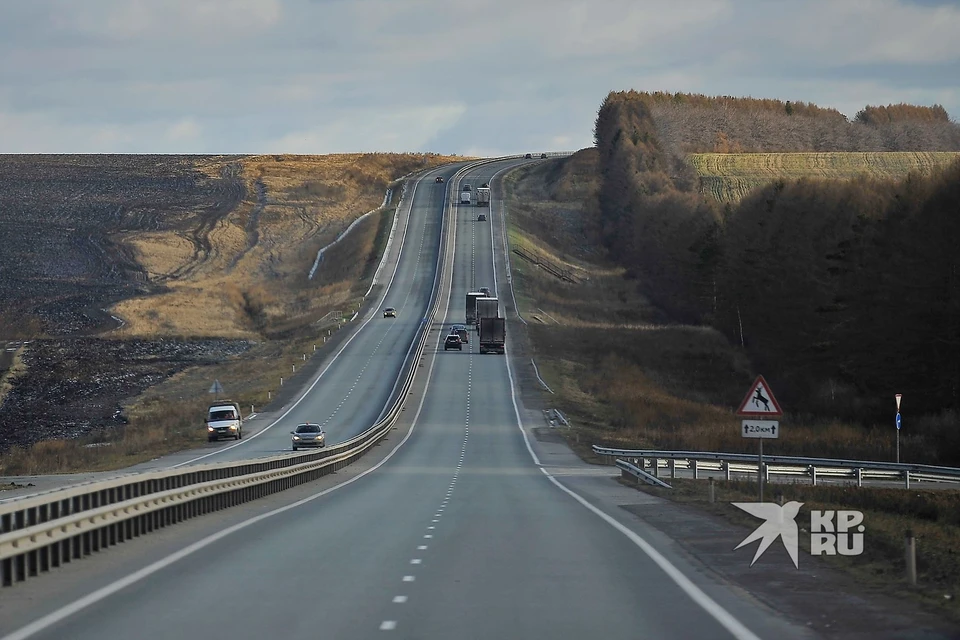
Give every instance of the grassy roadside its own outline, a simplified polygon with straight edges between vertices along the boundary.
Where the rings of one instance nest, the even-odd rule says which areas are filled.
[[[392,205],[368,217],[354,228],[346,238],[328,251],[312,283],[300,285],[294,296],[309,299],[309,303],[291,306],[290,311],[258,326],[259,337],[245,354],[213,365],[191,367],[167,379],[124,404],[129,422],[124,426],[91,433],[81,438],[41,441],[28,448],[14,447],[0,456],[0,475],[30,475],[115,470],[174,452],[203,445],[206,441],[202,425],[203,415],[212,397],[207,393],[214,379],[221,381],[227,396],[239,402],[245,412],[263,410],[281,389],[281,378],[289,385],[293,376],[329,350],[324,348],[325,339],[341,329],[334,319],[321,320],[331,311],[341,311],[344,329],[347,322],[358,310],[385,248],[397,206],[396,199]]]
[[[769,485],[770,493],[786,502],[795,501],[803,503],[796,520],[800,528],[801,564],[809,555],[809,527],[811,510],[855,509],[864,512],[864,554],[853,557],[824,557],[830,566],[851,574],[866,589],[874,589],[906,597],[955,621],[960,621],[960,553],[960,493],[953,491],[918,490],[905,491],[897,489],[793,484]],[[752,502],[756,500],[756,485],[753,481],[715,482],[716,503],[709,503],[707,482],[689,479],[668,480],[673,489],[669,490],[642,485],[639,490],[682,504],[698,508],[750,529],[757,527],[760,521],[734,506],[731,502]],[[916,535],[918,586],[912,589],[907,582],[905,572],[904,535],[909,528]],[[620,480],[624,485],[637,486],[632,480]]]
[[[519,310],[529,322],[525,330],[542,377],[556,393],[548,401],[569,417],[574,428],[561,430],[572,449],[588,462],[597,462],[589,447],[594,444],[622,447],[732,451],[754,450],[739,437],[739,421],[732,412],[754,375],[749,362],[717,332],[705,327],[671,324],[641,296],[627,274],[605,262],[600,251],[591,203],[594,193],[595,158],[588,149],[567,161],[553,161],[513,172],[505,178],[509,243],[553,262],[567,264],[578,274],[578,283],[564,282],[512,253],[513,279]],[[903,588],[903,534],[909,527],[917,533],[920,587],[910,597],[960,620],[955,597],[960,580],[960,492],[777,485],[786,499],[806,503],[798,522],[809,521],[809,509],[849,508],[866,511],[867,553],[857,559],[837,558],[837,566],[854,574],[866,587],[895,592]],[[841,423],[831,423],[788,415],[789,433],[775,445],[776,454],[891,459],[890,434]],[[756,527],[756,520],[728,504],[734,500],[755,501],[753,483],[718,485],[717,505],[706,504],[706,482],[678,480],[673,491],[643,490],[724,515],[739,524]]]

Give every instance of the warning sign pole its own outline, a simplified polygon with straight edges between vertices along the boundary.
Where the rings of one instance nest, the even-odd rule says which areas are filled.
[[[763,502],[763,438],[759,438],[758,474],[758,486],[759,502]]]

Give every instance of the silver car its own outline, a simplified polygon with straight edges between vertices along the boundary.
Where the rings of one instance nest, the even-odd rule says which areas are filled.
[[[302,447],[325,447],[325,433],[322,429],[319,424],[305,423],[297,426],[295,430],[291,432],[292,440],[292,449],[295,451]]]

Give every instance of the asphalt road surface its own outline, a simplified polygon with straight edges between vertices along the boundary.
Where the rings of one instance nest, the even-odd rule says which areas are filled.
[[[479,353],[473,334],[468,350],[443,352],[441,343],[449,324],[463,322],[463,297],[468,287],[487,285],[503,294],[503,271],[495,277],[491,233],[499,228],[498,185],[492,176],[516,161],[494,164],[468,173],[470,184],[492,182],[494,201],[486,222],[476,222],[478,207],[455,207],[455,256],[445,321],[434,327],[424,369],[429,381],[421,401],[407,406],[416,413],[409,436],[380,467],[340,488],[226,534],[218,543],[181,558],[169,558],[139,579],[60,611],[61,620],[50,619],[18,637],[89,639],[129,637],[146,638],[402,638],[407,639],[580,638],[807,638],[810,633],[726,587],[675,549],[671,541],[646,537],[640,525],[615,505],[600,503],[542,465],[518,424],[523,411],[517,407],[506,357]],[[399,290],[387,303],[402,308],[421,292]],[[377,357],[374,347],[391,329],[372,334],[360,358]],[[417,256],[419,236],[409,233],[404,251]],[[415,263],[405,272],[413,283],[427,279]],[[342,395],[354,382],[348,378],[337,388]],[[44,608],[41,597],[29,606]]]

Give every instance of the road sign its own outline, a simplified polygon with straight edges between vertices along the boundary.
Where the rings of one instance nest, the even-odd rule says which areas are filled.
[[[773,395],[769,386],[762,375],[757,377],[738,409],[736,415],[744,417],[777,417],[782,416],[783,412]]]
[[[902,394],[896,394],[895,396],[897,407],[897,413],[899,414],[901,402]]]
[[[219,380],[215,380],[209,389],[208,393],[213,394],[218,394],[223,393],[223,388]]]
[[[762,420],[747,419],[742,421],[742,437],[749,438],[778,439],[780,431],[778,421]]]
[[[896,415],[896,426],[897,430],[901,430],[901,414],[898,412]]]

